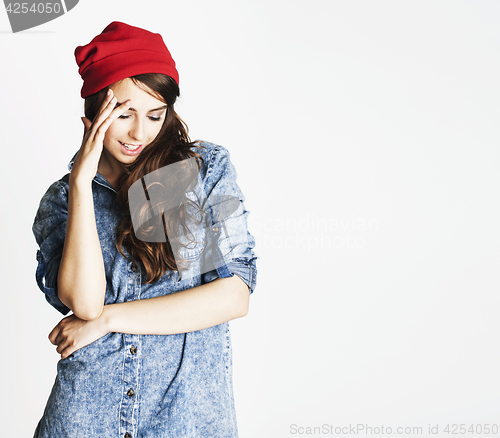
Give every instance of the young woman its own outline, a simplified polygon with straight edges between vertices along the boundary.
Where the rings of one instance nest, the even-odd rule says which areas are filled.
[[[131,437],[233,438],[238,436],[232,388],[232,356],[228,321],[246,315],[257,276],[254,239],[248,231],[243,195],[236,182],[236,172],[226,148],[206,142],[190,142],[185,125],[173,109],[179,93],[177,68],[161,36],[120,22],[113,22],[87,45],[76,47],[75,56],[84,84],[80,95],[85,99],[85,134],[80,148],[68,165],[70,172],[52,184],[41,199],[32,229],[39,246],[36,279],[48,302],[65,316],[48,336],[61,357],[57,365],[57,375],[47,405],[35,431],[34,438]]]

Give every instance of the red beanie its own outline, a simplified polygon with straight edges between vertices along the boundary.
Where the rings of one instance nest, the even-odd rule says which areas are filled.
[[[75,49],[75,57],[79,68],[79,72],[84,82],[81,92],[81,97],[84,98],[118,81],[135,75],[147,73],[163,73],[173,78],[179,85],[179,78],[175,63],[160,34],[155,33],[114,20],[109,25],[87,45],[79,46]]]

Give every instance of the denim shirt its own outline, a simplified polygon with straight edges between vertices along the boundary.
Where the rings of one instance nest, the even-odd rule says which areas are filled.
[[[111,332],[67,357],[58,361],[55,381],[34,437],[45,438],[110,437],[233,438],[238,436],[232,386],[232,354],[229,324],[226,322],[206,329],[173,335],[142,335]],[[242,203],[245,199],[236,182],[237,175],[227,148],[206,142],[200,142],[206,149],[193,145],[192,150],[200,154],[204,160],[198,176],[205,193],[234,196],[240,200],[238,209],[222,222],[212,213],[212,225],[206,232],[217,244],[230,250],[216,252],[222,256],[216,268],[206,273],[198,269],[195,262],[190,268],[190,275],[179,275],[178,271],[167,271],[157,283],[141,285],[145,272],[142,262],[130,262],[116,250],[116,228],[121,218],[115,206],[116,191],[102,175],[97,173],[92,183],[95,218],[105,267],[106,281],[105,305],[161,296],[196,287],[216,279],[237,275],[248,285],[250,295],[256,287],[256,257],[253,251],[255,241],[247,227],[248,212]],[[38,244],[36,280],[48,303],[64,315],[71,311],[59,299],[57,293],[57,276],[64,243],[67,217],[69,173],[50,186],[41,200],[32,229]],[[68,165],[70,172],[77,152]]]

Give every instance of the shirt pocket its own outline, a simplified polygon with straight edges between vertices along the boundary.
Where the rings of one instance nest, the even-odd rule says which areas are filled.
[[[195,223],[191,221],[187,223],[187,231],[178,234],[175,240],[170,242],[175,256],[176,262],[186,274],[190,277],[197,274],[200,269],[206,247],[206,227],[203,222]]]
[[[199,260],[203,251],[204,246],[203,243],[197,243],[196,245],[192,244],[189,245],[189,247],[180,247],[179,250],[179,255],[180,255],[182,259],[184,259],[188,261],[194,261]]]

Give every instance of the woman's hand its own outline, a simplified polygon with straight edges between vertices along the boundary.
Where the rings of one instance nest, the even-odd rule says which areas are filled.
[[[105,319],[101,317],[93,320],[82,320],[73,314],[62,319],[54,328],[50,333],[48,337],[51,343],[57,346],[56,351],[61,354],[61,359],[65,359],[75,351],[99,339],[110,332],[105,323]]]
[[[86,181],[91,182],[96,175],[100,158],[103,150],[103,142],[106,131],[113,121],[128,109],[131,102],[130,99],[118,107],[114,109],[117,99],[113,95],[112,89],[109,89],[98,113],[93,122],[85,117],[82,118],[85,128],[82,144],[73,164],[70,178],[73,180]]]

